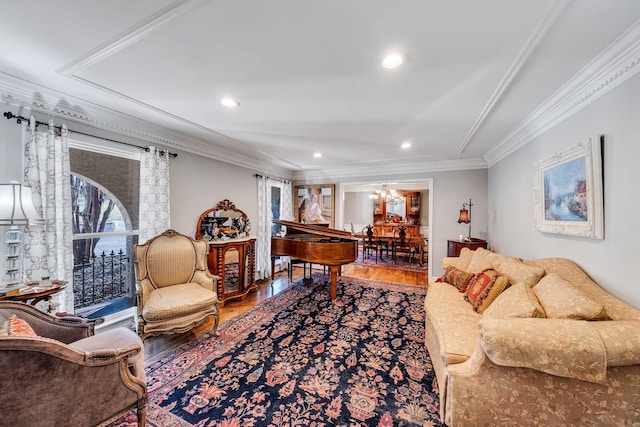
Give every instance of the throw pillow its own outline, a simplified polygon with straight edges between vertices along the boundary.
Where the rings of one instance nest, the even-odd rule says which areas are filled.
[[[552,273],[543,277],[533,288],[535,294],[543,308],[548,318],[563,319],[588,320],[607,320],[609,318],[603,305],[585,293],[570,282],[563,279],[556,273]]]
[[[525,264],[516,258],[503,256],[497,256],[493,262],[493,267],[502,275],[506,276],[511,284],[524,283],[531,288],[538,282],[545,272],[543,268]]]
[[[485,270],[493,268],[492,262],[495,258],[496,253],[483,248],[479,248],[472,252],[473,256],[466,270],[473,273],[480,273]]]
[[[487,269],[477,274],[476,273],[469,283],[464,297],[466,301],[470,303],[475,311],[482,314],[490,305],[509,285],[508,279],[492,269]]]
[[[473,251],[466,247],[464,247],[460,252],[458,259],[457,266],[460,269],[464,271],[469,271],[468,267],[471,262],[472,258],[473,260],[474,251]]]
[[[511,318],[515,317],[522,318],[544,318],[545,314],[544,310],[537,299],[531,288],[524,283],[518,283],[509,287],[496,298],[482,315],[486,318]]]
[[[15,314],[9,319],[8,334],[10,336],[33,337],[37,336],[31,326],[24,320],[19,318]]]
[[[441,281],[445,282],[457,288],[461,292],[465,292],[467,288],[469,282],[474,276],[474,274],[466,272],[457,268],[454,266],[450,266],[446,268]]]

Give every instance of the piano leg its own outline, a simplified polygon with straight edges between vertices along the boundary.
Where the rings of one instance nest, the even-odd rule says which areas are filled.
[[[332,300],[335,300],[337,296],[337,279],[340,268],[340,266],[329,266],[329,270],[331,278],[331,296]]]

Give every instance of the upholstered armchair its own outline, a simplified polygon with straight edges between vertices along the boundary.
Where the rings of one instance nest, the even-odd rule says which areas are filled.
[[[133,331],[125,328],[118,328],[94,335],[94,328],[102,319],[88,320],[77,317],[56,317],[23,303],[2,301],[0,305],[0,389],[3,395],[3,407],[0,413],[0,426],[49,426],[56,425],[79,426],[95,426],[129,409],[137,409],[138,426],[145,426],[147,394],[146,380],[143,367],[144,353],[142,341]]]
[[[194,240],[173,230],[167,230],[162,234],[151,239],[145,243],[135,247],[136,278],[138,313],[138,333],[143,339],[148,336],[169,333],[178,333],[185,332],[213,317],[215,321],[213,331],[217,335],[219,319],[219,303],[217,295],[217,277],[210,274],[207,265],[207,255],[209,247],[205,240]]]

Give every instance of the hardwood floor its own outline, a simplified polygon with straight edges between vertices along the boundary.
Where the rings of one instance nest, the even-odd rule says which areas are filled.
[[[260,281],[256,292],[250,292],[244,300],[229,301],[221,308],[220,325],[232,318],[250,309],[261,302],[283,291],[303,277],[303,268],[294,266],[291,283],[286,270],[276,273],[273,281],[269,280]],[[419,272],[379,267],[372,267],[350,264],[342,267],[342,275],[349,277],[359,277],[374,280],[421,286],[428,286],[428,272]],[[182,334],[164,335],[146,338],[145,343],[145,362],[148,364],[195,338],[209,332],[213,326],[213,320]]]

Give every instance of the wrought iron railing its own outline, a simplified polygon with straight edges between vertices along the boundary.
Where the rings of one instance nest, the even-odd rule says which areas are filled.
[[[74,258],[73,283],[75,306],[76,310],[82,308],[111,301],[120,297],[132,295],[132,286],[133,274],[131,257],[120,249],[116,254],[113,250],[109,253],[103,252],[98,256]]]

